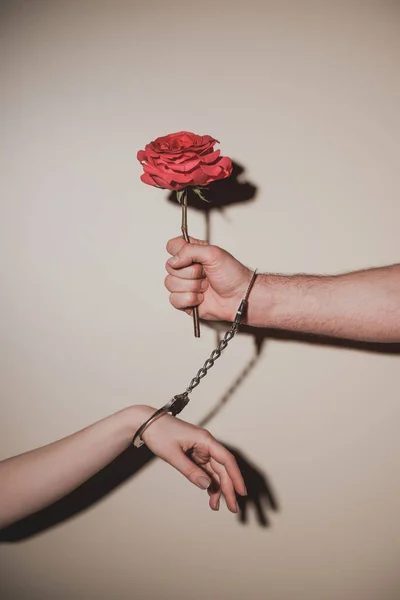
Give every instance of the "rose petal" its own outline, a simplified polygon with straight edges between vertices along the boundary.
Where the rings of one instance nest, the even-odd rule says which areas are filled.
[[[155,182],[151,175],[150,175],[147,173],[143,173],[140,178],[143,183],[144,181],[144,183],[152,186],[159,187]]]
[[[210,165],[203,165],[202,163],[201,168],[206,175],[213,177],[217,177],[220,173],[222,169],[221,168],[218,164]]]
[[[171,190],[175,189],[171,183],[166,181],[160,177],[156,175],[154,175],[152,176],[157,185],[162,188]]]
[[[143,167],[144,171],[154,176],[157,176],[167,181],[173,181],[184,184],[189,184],[192,178],[192,173],[187,174],[183,173],[178,173],[169,169],[163,165],[160,165],[156,167],[148,164],[144,164]]]
[[[187,173],[198,167],[200,162],[199,158],[195,158],[195,159],[185,161],[178,164],[169,164],[168,167],[171,171],[178,173]]]
[[[137,154],[137,160],[140,162],[142,162],[146,160],[146,152],[143,150],[139,150]]]
[[[184,153],[180,153],[173,156],[169,155],[171,156],[162,155],[163,159],[167,160],[174,164],[179,164],[187,160],[188,160],[199,157],[199,153],[194,151],[186,151]]]
[[[201,168],[200,168],[190,175],[192,175],[192,180],[190,184],[188,185],[193,186],[199,186],[204,185],[208,182],[208,177]]]
[[[154,187],[158,187],[164,189],[170,189],[170,190],[174,189],[171,185],[171,184],[156,175],[152,175],[148,173],[143,173],[141,176],[141,180],[145,183]]]
[[[198,153],[202,153],[206,151],[218,141],[208,135],[204,136],[200,136],[190,132],[182,131],[157,138],[145,147],[146,152],[153,154],[175,154],[190,149],[195,151]]]
[[[202,144],[210,144],[211,141],[213,146],[215,143],[219,143],[219,141],[212,137],[208,135],[204,135],[206,136],[201,136],[202,138]]]
[[[193,173],[186,174],[173,172],[171,170],[171,177],[173,181],[187,185],[190,185],[193,178]]]
[[[209,153],[201,156],[201,162],[204,164],[208,164],[212,163],[218,159],[220,155],[220,151],[219,149],[214,152]]]
[[[207,165],[201,164],[201,169],[208,175],[208,179],[207,183],[225,178],[230,176],[232,172],[232,162],[230,158],[226,157],[221,157],[217,162],[211,165]]]
[[[182,131],[160,137],[146,145],[144,150],[138,150],[137,157],[143,168],[144,172],[141,178],[144,183],[158,187],[174,190],[182,189],[187,186],[203,185],[229,176],[232,171],[232,163],[229,157],[220,157],[220,150],[214,150],[214,145],[220,142],[211,136],[207,135],[202,136],[186,131]]]
[[[189,147],[198,144],[200,136],[195,136],[197,135],[185,131],[169,134],[156,139],[151,144],[154,151],[165,152],[178,151],[183,148]]]
[[[233,168],[232,161],[229,157],[221,157],[220,161],[218,163],[227,174],[226,176],[230,176]]]
[[[159,151],[157,151],[153,148],[152,144],[147,144],[145,147],[145,151],[147,155],[156,157],[159,156]]]

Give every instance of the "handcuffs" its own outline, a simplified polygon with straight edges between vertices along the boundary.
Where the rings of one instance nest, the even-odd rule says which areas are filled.
[[[189,395],[194,388],[199,384],[201,380],[207,373],[209,369],[213,366],[215,361],[220,355],[237,332],[241,321],[246,310],[249,296],[257,275],[257,269],[255,269],[246,291],[245,295],[240,304],[231,328],[227,331],[215,350],[211,354],[204,364],[191,381],[185,392],[176,395],[163,406],[153,413],[139,428],[136,432],[132,440],[132,444],[139,449],[145,443],[142,437],[149,426],[164,415],[168,413],[175,417],[185,408],[189,401]]]

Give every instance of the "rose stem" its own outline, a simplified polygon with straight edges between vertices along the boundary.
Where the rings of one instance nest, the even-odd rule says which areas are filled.
[[[190,243],[188,232],[187,223],[187,203],[188,189],[186,188],[182,197],[181,203],[182,209],[182,222],[181,229],[183,237],[186,242]],[[200,337],[200,329],[198,308],[196,305],[193,309],[193,318],[194,332],[194,336],[198,338]]]
[[[205,213],[205,239],[209,244],[211,243],[210,240],[210,212],[208,209]]]

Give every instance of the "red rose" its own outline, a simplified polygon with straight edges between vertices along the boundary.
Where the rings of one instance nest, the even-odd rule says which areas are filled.
[[[214,151],[214,145],[219,142],[209,135],[201,136],[189,132],[184,131],[160,137],[146,145],[145,149],[138,152],[137,157],[143,167],[144,172],[140,178],[144,183],[161,188],[177,191],[189,187],[204,186],[214,181],[229,177],[232,171],[232,162],[230,158],[220,156],[220,150]]]

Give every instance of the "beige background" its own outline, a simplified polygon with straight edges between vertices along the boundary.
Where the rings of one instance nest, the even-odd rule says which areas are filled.
[[[1,457],[6,457],[59,438],[133,402],[160,405],[181,388],[214,346],[214,333],[204,328],[201,340],[194,340],[190,320],[170,307],[163,285],[166,239],[179,233],[179,210],[165,200],[165,193],[141,184],[135,152],[155,136],[182,129],[211,134],[220,139],[222,150],[247,168],[244,177],[259,188],[254,203],[232,207],[212,217],[213,239],[253,267],[281,272],[333,272],[400,261],[399,104],[400,3],[396,2],[202,2],[40,1],[2,3],[0,41],[1,185]],[[249,524],[242,526],[224,509],[217,515],[208,510],[206,497],[161,461],[154,462],[102,502],[77,517],[30,540],[0,547],[0,596],[5,600],[161,599],[378,600],[395,600],[400,591],[399,452],[399,356],[271,339],[253,371],[208,428],[222,440],[237,447],[268,477],[281,506],[268,529],[259,528],[252,510]],[[242,335],[196,392],[184,416],[195,423],[212,408],[253,354],[253,339]],[[192,210],[189,223],[192,235],[204,236],[204,217]]]

